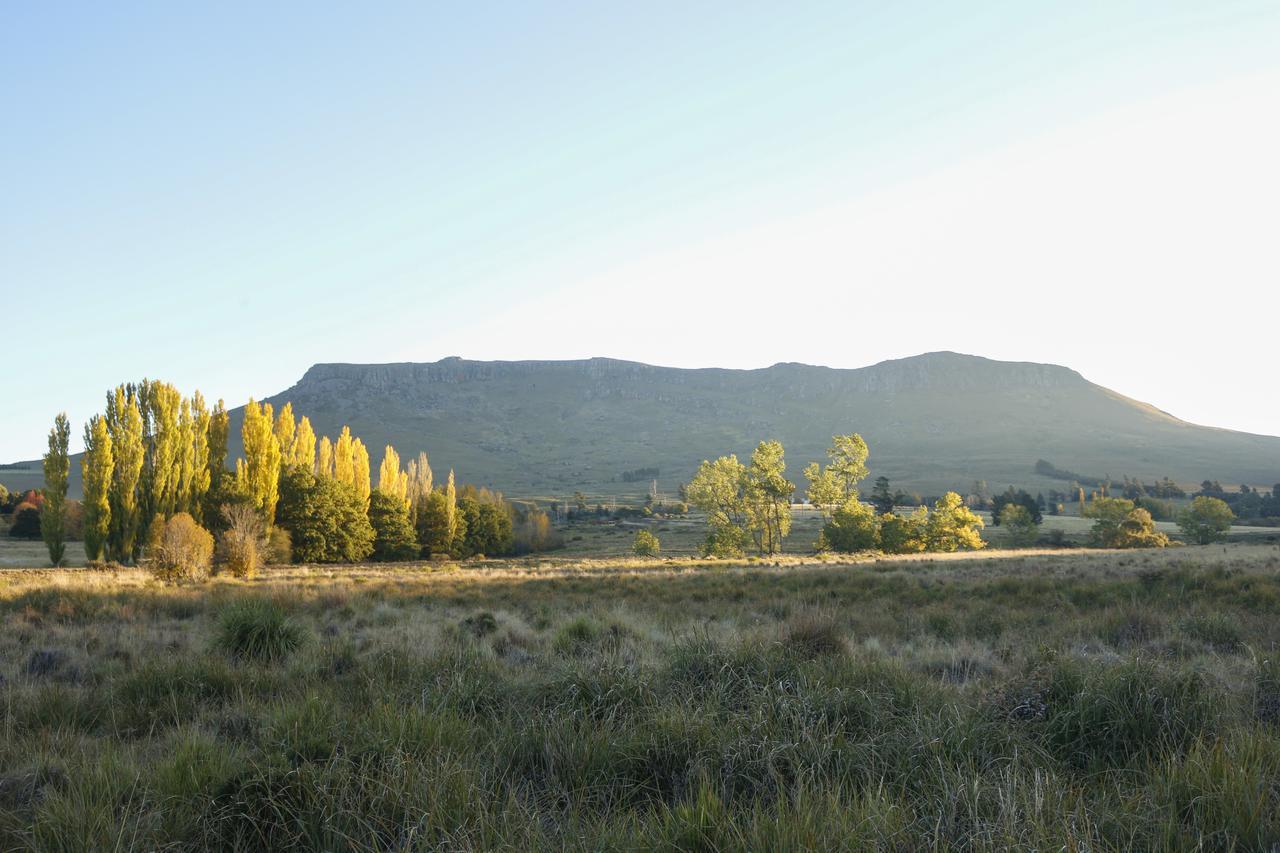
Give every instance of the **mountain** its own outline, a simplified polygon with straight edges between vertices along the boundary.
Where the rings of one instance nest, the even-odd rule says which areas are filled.
[[[1067,485],[1035,474],[1034,465],[1042,457],[1060,468],[1096,476],[1171,477],[1187,485],[1208,478],[1268,486],[1280,480],[1280,438],[1196,426],[1087,381],[1074,370],[1052,365],[998,361],[941,351],[850,370],[785,363],[757,370],[677,369],[616,360],[484,362],[450,358],[427,364],[315,364],[295,386],[271,399],[277,406],[290,399],[297,413],[309,415],[318,433],[336,435],[344,422],[369,445],[375,471],[385,442],[395,444],[403,459],[425,449],[438,473],[454,467],[463,480],[494,486],[514,495],[565,495],[577,489],[599,494],[641,494],[650,481],[622,482],[622,472],[657,467],[660,488],[669,494],[691,476],[701,460],[732,452],[744,458],[761,438],[778,438],[784,443],[793,481],[807,462],[823,458],[832,434],[857,431],[870,443],[872,476],[886,475],[897,485],[927,491],[968,486],[977,478],[995,487],[1011,483],[1045,489]]]
[[[625,483],[623,472],[657,467],[660,490],[671,495],[703,459],[733,452],[745,458],[758,440],[777,437],[786,446],[789,476],[800,486],[805,463],[823,458],[832,434],[857,431],[869,442],[871,476],[887,475],[896,486],[927,492],[967,487],[978,478],[995,490],[1011,483],[1041,491],[1068,485],[1035,473],[1037,459],[1087,476],[1137,477],[1150,481],[1167,475],[1186,485],[1209,479],[1269,487],[1280,480],[1280,439],[1194,425],[1090,382],[1069,368],[938,352],[849,370],[785,363],[754,370],[668,368],[615,360],[484,362],[450,358],[428,364],[316,364],[292,387],[268,400],[278,406],[291,400],[297,415],[308,414],[318,434],[336,436],[345,423],[370,447],[374,477],[386,442],[395,445],[404,460],[425,449],[438,476],[453,467],[461,480],[494,487],[516,496],[566,496],[579,489],[591,495],[642,495],[649,487],[648,475]],[[0,469],[0,481],[13,488],[25,485],[14,472]],[[233,412],[231,455],[238,454],[239,409]]]

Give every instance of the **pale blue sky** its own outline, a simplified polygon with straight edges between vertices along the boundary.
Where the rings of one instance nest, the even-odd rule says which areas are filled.
[[[754,367],[794,360],[848,368],[938,348],[1061,364],[1193,421],[1280,434],[1280,400],[1258,387],[1276,363],[1280,170],[1280,5],[1274,2],[1110,3],[687,3],[332,4],[11,3],[0,6],[0,280],[7,367],[0,376],[0,461],[37,457],[55,412],[67,409],[78,432],[109,386],[147,374],[238,403],[285,389],[313,362],[613,356],[681,366]],[[1224,355],[1232,370],[1207,370],[1205,356]]]

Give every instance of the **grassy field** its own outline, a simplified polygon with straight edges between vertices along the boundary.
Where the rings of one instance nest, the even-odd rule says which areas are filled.
[[[248,583],[220,578],[201,586],[160,586],[139,570],[0,572],[0,706],[0,849],[499,849],[1268,849],[1280,840],[1280,552],[1274,543],[1142,552],[990,552],[839,563],[783,557],[768,565],[610,559],[500,561],[399,567],[279,567]]]

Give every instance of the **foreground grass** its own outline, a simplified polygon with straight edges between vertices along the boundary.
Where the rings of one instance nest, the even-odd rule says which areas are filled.
[[[821,564],[715,566],[692,562],[494,563],[473,567],[280,569],[247,583],[221,579],[200,587],[161,587],[138,572],[25,572],[0,575],[1,660],[0,845],[3,849],[214,848],[221,849],[648,848],[683,849],[1266,849],[1280,840],[1280,549],[1240,545],[1166,552],[993,555]]]

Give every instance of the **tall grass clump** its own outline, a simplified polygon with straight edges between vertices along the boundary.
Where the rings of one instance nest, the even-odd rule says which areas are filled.
[[[286,613],[279,603],[268,599],[253,598],[237,601],[227,606],[221,614],[214,641],[215,648],[238,660],[276,661],[281,660],[297,650],[306,640],[306,630]]]

